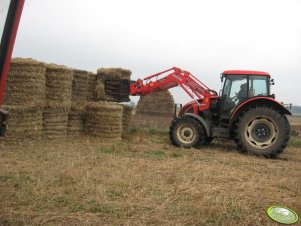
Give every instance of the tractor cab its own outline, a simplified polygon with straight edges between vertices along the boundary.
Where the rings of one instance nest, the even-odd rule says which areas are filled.
[[[222,119],[228,119],[235,108],[242,103],[251,98],[261,96],[270,97],[270,85],[271,83],[269,74],[265,72],[255,71],[248,71],[232,70],[224,71],[221,75],[221,80],[224,81],[223,89],[221,92],[221,102],[220,115]]]

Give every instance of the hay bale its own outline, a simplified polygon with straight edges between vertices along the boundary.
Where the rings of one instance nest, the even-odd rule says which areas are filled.
[[[136,113],[137,115],[142,114],[156,116],[158,116],[173,117],[174,113],[174,106],[175,106],[173,98],[169,91],[166,90],[161,92],[155,93],[154,94],[140,97],[140,98],[137,105]]]
[[[68,118],[69,108],[63,107],[59,107],[55,108],[53,107],[47,107],[44,109],[43,116],[43,125],[44,137],[48,139],[53,139],[65,137],[67,134],[67,130]]]
[[[88,73],[88,77],[87,82],[88,82],[87,93],[87,99],[85,100],[90,101],[94,101],[95,99],[95,92],[97,80],[97,75],[93,73]]]
[[[97,82],[96,86],[95,93],[96,100],[106,101],[119,102],[126,102],[130,101],[129,97],[129,93],[125,95],[121,95],[117,92],[116,94],[116,86],[118,91],[120,91],[120,81],[130,81],[131,73],[131,71],[126,69],[118,68],[99,68],[97,71]],[[128,89],[129,91],[129,85],[128,83],[128,87],[124,87],[123,89]],[[110,84],[107,83],[110,81]]]
[[[48,139],[52,139],[65,137],[67,133],[68,115],[69,111],[71,107],[72,83],[73,77],[73,73],[72,69],[59,65],[49,64],[46,68],[46,96],[47,104],[44,109],[43,116],[43,125],[44,137]]]
[[[67,67],[58,65],[51,64],[46,66],[46,92],[47,106],[56,108],[59,107],[71,107],[71,103],[72,85],[73,74],[72,69],[68,68]]]
[[[125,105],[121,105],[123,106],[122,123],[122,138],[123,138],[127,137],[128,133],[131,120],[132,113],[133,107]]]
[[[7,130],[5,135],[2,139],[7,142],[17,143],[23,141],[30,139],[38,139],[42,137],[43,129],[42,124],[42,120],[43,110],[41,107],[23,106],[10,106],[4,105],[1,107],[5,110],[9,111],[9,117],[7,123]]]
[[[141,97],[140,98],[137,105],[136,111],[132,125],[135,126],[151,128],[156,128],[165,129],[169,128],[170,124],[173,119],[174,113],[174,101],[172,95],[167,91],[162,91],[154,94]]]
[[[85,103],[81,102],[73,102],[69,113],[68,116],[68,125],[67,134],[70,135],[76,135],[80,134],[84,132],[84,117],[85,107]]]
[[[32,59],[15,58],[11,60],[6,86],[3,103],[4,105],[15,106],[38,106],[40,107],[45,105],[46,97],[45,78],[45,74],[46,68],[44,63],[36,61]]]
[[[121,139],[122,129],[122,117],[123,107],[117,104],[110,103],[106,102],[90,102],[86,104],[85,122],[86,120],[85,127],[85,133],[89,135],[106,139]]]

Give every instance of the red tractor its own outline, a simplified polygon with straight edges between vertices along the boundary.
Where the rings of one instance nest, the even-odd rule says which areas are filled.
[[[193,100],[182,107],[178,113],[178,117],[173,120],[171,124],[169,134],[172,144],[187,148],[199,147],[207,143],[211,142],[213,138],[227,138],[234,139],[239,149],[243,152],[272,158],[282,152],[286,146],[290,138],[290,126],[285,115],[292,115],[281,103],[275,100],[275,96],[270,93],[270,86],[274,84],[273,80],[268,73],[257,71],[248,71],[234,70],[224,71],[221,75],[221,80],[225,82],[219,96],[216,91],[210,89],[195,77],[187,71],[175,67],[147,77],[143,80],[138,80],[130,84],[130,94],[142,96],[169,89],[177,86],[181,86]],[[165,77],[159,79],[158,76],[168,73]]]

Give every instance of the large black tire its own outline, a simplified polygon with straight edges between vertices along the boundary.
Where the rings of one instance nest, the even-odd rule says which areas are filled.
[[[239,150],[246,153],[269,158],[273,158],[282,152],[287,145],[290,138],[290,126],[287,119],[285,115],[271,108],[265,107],[254,107],[245,112],[239,116],[234,129],[234,138]]]
[[[207,136],[206,137],[204,128],[198,120],[192,117],[188,116],[182,116],[182,117],[174,119],[171,124],[169,134],[171,142],[176,146],[178,146],[186,148],[196,148],[200,146],[205,143]]]

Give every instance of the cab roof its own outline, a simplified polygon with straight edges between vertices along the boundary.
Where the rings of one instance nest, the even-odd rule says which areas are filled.
[[[270,76],[269,73],[260,71],[256,71],[242,70],[227,70],[225,71],[221,74],[226,75],[251,75],[266,76]]]

